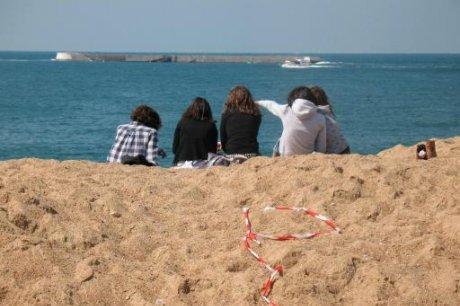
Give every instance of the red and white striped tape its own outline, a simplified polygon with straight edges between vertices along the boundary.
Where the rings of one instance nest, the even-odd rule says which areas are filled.
[[[310,209],[297,207],[276,206],[274,207],[267,207],[263,210],[266,212],[277,211],[284,211],[301,212],[311,217],[323,221],[329,228],[329,232],[312,232],[289,234],[276,235],[256,233],[252,228],[252,225],[249,218],[249,208],[243,208],[243,212],[245,224],[246,234],[243,238],[245,249],[263,266],[267,269],[270,274],[270,276],[263,284],[261,292],[261,297],[268,305],[277,305],[268,298],[272,290],[273,286],[277,279],[283,275],[283,270],[282,266],[278,264],[273,267],[262,257],[253,250],[251,246],[251,242],[255,242],[260,245],[262,239],[268,239],[278,241],[282,241],[304,239],[310,239],[315,237],[333,232],[340,233],[340,230],[332,220],[327,217],[316,212]]]
[[[280,235],[274,236],[276,235],[271,235],[257,234],[263,238],[281,241],[289,240],[304,239],[308,239],[316,237],[320,235],[326,234],[332,231],[340,234],[340,229],[336,225],[333,220],[310,209],[299,207],[273,206],[275,207],[268,206],[270,207],[265,207],[264,212],[281,211],[285,211],[300,212],[305,214],[310,217],[318,219],[323,222],[329,227],[330,231],[326,232],[317,232],[309,233],[311,232],[304,233],[290,234]]]

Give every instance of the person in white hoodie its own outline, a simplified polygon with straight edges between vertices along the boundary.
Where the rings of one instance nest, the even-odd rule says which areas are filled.
[[[325,115],[326,121],[326,153],[331,154],[350,154],[350,148],[347,141],[342,133],[339,125],[336,119],[328,98],[325,92],[320,86],[314,86],[309,88],[315,97],[314,101],[318,108],[319,112]]]
[[[281,119],[283,127],[282,134],[280,138],[278,151],[281,156],[287,156],[305,154],[309,154],[313,152],[317,152],[326,153],[326,120],[324,115],[318,112],[318,108],[314,102],[314,95],[308,87],[304,86],[293,88],[288,97],[288,103],[283,105],[278,104],[274,101],[268,100],[263,100],[255,102],[260,106],[264,107],[273,114]]]

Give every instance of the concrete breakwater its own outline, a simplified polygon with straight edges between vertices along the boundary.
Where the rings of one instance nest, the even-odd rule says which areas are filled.
[[[177,55],[145,54],[121,53],[103,53],[81,52],[57,52],[55,59],[61,61],[101,61],[138,62],[166,62],[189,63],[271,63],[283,63],[285,60],[294,61],[304,57],[303,55],[294,56],[294,55],[285,56],[281,55],[216,55],[206,54],[183,54]],[[322,59],[315,57],[309,57],[312,63],[320,61]]]

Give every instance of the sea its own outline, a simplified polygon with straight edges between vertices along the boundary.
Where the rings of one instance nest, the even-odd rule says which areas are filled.
[[[158,143],[169,154],[159,165],[170,167],[173,156],[171,150],[174,129],[183,112],[195,96],[205,97],[211,104],[215,120],[220,124],[220,115],[229,90],[236,85],[246,85],[257,99],[272,99],[285,104],[289,90],[299,85],[319,85],[327,92],[337,118],[353,152],[363,154],[373,154],[398,144],[411,145],[430,138],[442,138],[460,135],[460,54],[308,54],[321,57],[324,61],[305,69],[283,69],[280,64],[218,63],[148,63],[126,62],[54,62],[55,52],[0,52],[0,160],[18,159],[28,157],[63,160],[85,160],[104,162],[114,140],[117,125],[129,122],[131,110],[141,103],[148,104],[158,111],[163,122]],[[264,110],[258,139],[262,155],[271,155],[272,148],[282,131],[280,120]]]

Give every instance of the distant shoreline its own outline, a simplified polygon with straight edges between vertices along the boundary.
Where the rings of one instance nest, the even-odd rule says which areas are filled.
[[[219,52],[209,51],[197,52],[189,51],[191,52],[165,51],[108,51],[100,50],[96,51],[78,50],[73,51],[62,51],[65,52],[98,53],[117,54],[137,54],[141,55],[146,54],[155,54],[157,55],[161,54],[170,55],[185,55],[183,54],[192,55],[273,55],[296,56],[307,54],[315,56],[324,55],[400,55],[408,56],[413,55],[460,55],[460,52],[436,52],[432,53],[426,52],[310,52],[306,51],[298,52],[230,52],[232,51],[224,52]],[[60,50],[0,50],[0,53],[55,53],[60,52]]]
[[[146,54],[122,53],[107,53],[85,52],[57,52],[55,58],[58,61],[89,61],[112,62],[138,62],[161,63],[278,63],[286,61],[297,61],[307,59],[308,62],[313,64],[321,61],[321,58],[317,57],[311,57],[307,55],[292,56],[276,55],[233,55],[229,54],[225,55],[197,54],[158,54],[154,53]]]

